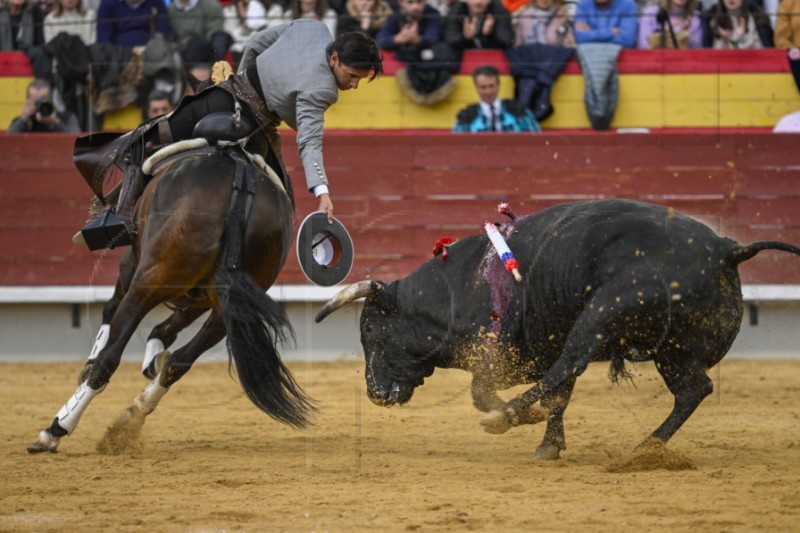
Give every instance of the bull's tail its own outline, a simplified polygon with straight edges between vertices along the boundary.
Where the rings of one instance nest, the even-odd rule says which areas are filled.
[[[285,312],[278,303],[271,299],[249,274],[239,269],[221,269],[217,275],[217,289],[227,335],[227,346],[230,358],[234,361],[241,386],[250,400],[272,418],[298,428],[308,426],[310,415],[316,411],[313,400],[305,394],[281,360],[277,348],[278,344],[293,336],[291,325]]]
[[[800,247],[795,246],[790,244],[778,241],[758,241],[746,246],[741,246],[734,249],[730,257],[731,263],[735,266],[750,259],[763,250],[778,250],[788,252],[800,256]]]

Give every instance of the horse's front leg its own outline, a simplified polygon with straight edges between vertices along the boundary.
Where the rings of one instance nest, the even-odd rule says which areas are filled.
[[[121,258],[120,267],[120,275],[117,281],[112,298],[107,301],[103,308],[102,317],[102,323],[100,327],[91,351],[83,367],[78,376],[78,383],[79,385],[88,379],[89,374],[96,359],[102,350],[108,343],[110,331],[110,324],[130,284],[134,271],[134,262],[131,249],[126,249]]]
[[[40,432],[37,439],[26,448],[30,453],[47,452],[56,452],[61,438],[74,432],[82,415],[91,402],[105,387],[119,365],[124,348],[141,320],[160,300],[154,299],[151,295],[129,292],[122,300],[110,323],[108,343],[95,358],[87,377],[78,387],[76,391],[57,413],[50,426]]]

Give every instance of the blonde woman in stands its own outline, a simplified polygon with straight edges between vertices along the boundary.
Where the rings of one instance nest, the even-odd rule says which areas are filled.
[[[694,49],[703,47],[702,40],[702,26],[699,14],[697,0],[659,0],[658,4],[652,4],[644,8],[640,17],[638,39],[638,48],[642,49],[665,48],[687,48]]]
[[[283,15],[284,11],[280,3],[267,1],[266,5],[260,0],[235,0],[223,8],[224,23],[222,28],[234,39],[229,51],[239,54],[243,52],[248,39],[252,33],[268,27],[270,23],[277,25],[283,22]]]
[[[58,33],[63,32],[78,36],[88,46],[95,43],[96,37],[96,13],[90,8],[84,7],[83,0],[55,0],[51,11],[44,19],[44,38],[46,43],[51,41]]]
[[[775,26],[775,48],[800,48],[800,0],[782,0],[778,8],[778,13]]]
[[[285,22],[290,22],[297,19],[307,19],[318,20],[324,23],[333,36],[337,35],[337,28],[338,16],[334,10],[329,8],[328,0],[292,0],[290,6],[287,10],[285,16]]]
[[[535,43],[569,47],[575,47],[574,35],[572,29],[571,19],[564,5],[563,0],[531,0],[527,5],[516,12],[513,17],[515,28],[515,46]]]
[[[374,39],[380,29],[388,18],[393,12],[391,7],[383,0],[347,0],[345,8],[345,12],[339,19],[336,31],[340,34],[352,31],[357,31],[365,33]]]
[[[710,26],[714,49],[759,49],[773,46],[773,32],[768,18],[761,8],[744,0],[722,0],[710,10],[711,15]]]

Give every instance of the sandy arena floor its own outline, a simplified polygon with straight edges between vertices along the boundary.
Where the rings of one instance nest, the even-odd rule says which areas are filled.
[[[387,409],[372,405],[366,397],[361,362],[295,364],[291,366],[300,383],[319,401],[322,410],[313,429],[299,432],[272,421],[245,399],[222,363],[199,364],[170,391],[144,426],[141,452],[115,456],[99,455],[94,448],[106,429],[146,383],[133,364],[123,364],[105,392],[89,407],[74,435],[63,440],[58,454],[28,455],[25,449],[74,391],[79,364],[0,364],[0,532],[134,531],[201,532],[230,531],[609,531],[614,530],[799,531],[800,519],[800,362],[725,361],[710,372],[716,389],[664,450],[634,453],[633,448],[667,416],[673,401],[651,364],[633,365],[637,386],[613,387],[605,376],[606,364],[594,364],[579,381],[565,420],[569,448],[556,463],[532,462],[533,451],[540,442],[544,425],[516,428],[503,435],[487,435],[478,424],[483,415],[470,407],[467,373],[437,370],[406,407]]]

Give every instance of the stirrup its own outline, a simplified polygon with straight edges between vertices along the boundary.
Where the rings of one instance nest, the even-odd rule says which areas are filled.
[[[113,249],[119,246],[127,246],[133,244],[136,233],[135,224],[127,225],[111,210],[106,210],[102,215],[88,223],[80,232],[87,247],[92,251],[104,249]]]

